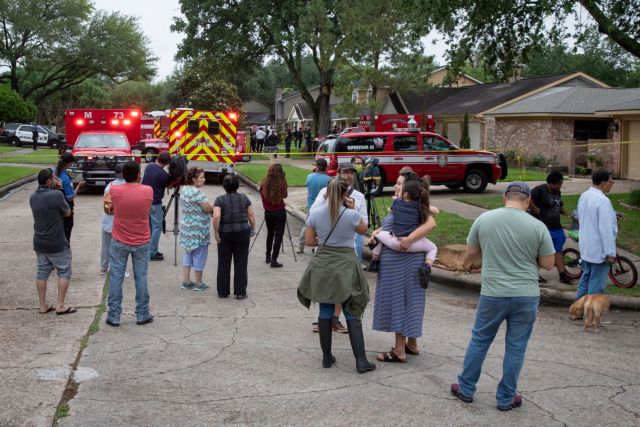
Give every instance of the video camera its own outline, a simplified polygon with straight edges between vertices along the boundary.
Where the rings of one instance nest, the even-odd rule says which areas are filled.
[[[362,175],[362,180],[365,187],[365,195],[369,195],[374,185],[376,186],[380,184],[381,179],[380,170],[378,166],[379,159],[373,157],[369,157],[365,160]]]
[[[182,155],[177,154],[172,156],[169,165],[169,188],[179,188],[184,182],[185,177],[188,169],[188,159]]]

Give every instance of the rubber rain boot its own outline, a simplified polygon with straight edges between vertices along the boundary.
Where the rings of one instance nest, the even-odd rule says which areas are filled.
[[[357,319],[346,320],[348,328],[351,345],[356,361],[357,373],[364,373],[370,371],[375,370],[376,366],[375,364],[368,361],[366,357],[365,347],[361,321]]]
[[[325,368],[330,368],[336,361],[335,357],[332,355],[331,351],[333,326],[332,323],[332,319],[323,319],[319,318],[318,323],[320,342],[321,347],[323,354],[322,366]]]

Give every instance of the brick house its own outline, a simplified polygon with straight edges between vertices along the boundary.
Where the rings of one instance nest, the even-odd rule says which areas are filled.
[[[605,117],[610,118],[613,122],[612,130],[616,139],[622,141],[619,148],[621,160],[619,177],[630,179],[640,180],[640,98],[626,102],[617,102],[613,104],[596,111],[596,116]]]

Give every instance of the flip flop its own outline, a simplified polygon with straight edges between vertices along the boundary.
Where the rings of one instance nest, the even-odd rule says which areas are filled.
[[[406,357],[405,359],[403,359],[399,358],[393,351],[391,351],[387,353],[382,353],[382,359],[379,358],[380,354],[376,358],[377,360],[381,362],[402,363],[407,363]]]
[[[77,312],[77,309],[73,307],[68,307],[67,309],[61,312],[56,311],[56,314],[59,315],[63,315],[75,313]]]
[[[414,355],[416,356],[420,354],[420,351],[418,350],[413,350],[411,349],[407,346],[405,346],[405,353],[409,355]],[[394,347],[392,347],[391,351],[394,351]]]
[[[55,307],[53,306],[49,306],[46,311],[43,312],[39,311],[40,314],[45,314],[55,310]]]

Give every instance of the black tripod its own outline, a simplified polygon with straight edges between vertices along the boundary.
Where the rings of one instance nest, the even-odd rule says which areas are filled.
[[[287,218],[285,216],[285,222],[289,240],[291,245],[292,251],[294,258],[294,262],[297,262],[296,252],[294,248],[294,243],[293,245],[292,237],[289,226]],[[251,244],[248,252],[250,253],[252,248],[254,245],[256,241],[265,222],[265,218],[263,216],[263,219],[257,231],[253,241]],[[284,255],[284,242],[281,246],[281,250]],[[286,214],[290,214],[285,210]]]
[[[381,222],[375,199],[374,193],[372,191],[374,182],[371,180],[365,180],[365,195],[367,206],[367,212],[369,225],[375,229],[379,228],[381,226]]]
[[[169,201],[166,207],[163,207],[163,218],[162,229],[163,233],[166,233],[166,216],[170,209],[172,203],[175,199],[174,210],[174,222],[172,231],[174,236],[174,266],[177,266],[177,246],[179,231],[179,213],[180,191],[180,186],[176,185]]]

